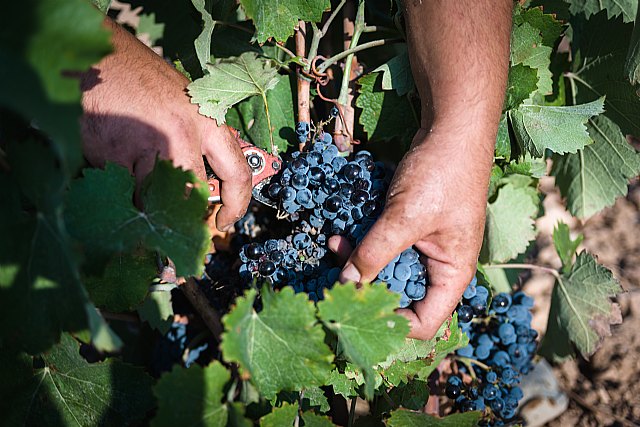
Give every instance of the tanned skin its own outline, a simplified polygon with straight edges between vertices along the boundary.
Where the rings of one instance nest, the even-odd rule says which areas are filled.
[[[412,338],[431,339],[456,307],[462,293],[474,275],[483,236],[487,192],[497,131],[502,108],[508,71],[512,0],[405,0],[403,11],[406,23],[412,72],[422,101],[422,122],[409,150],[395,172],[384,211],[358,247],[352,252],[345,239],[333,236],[329,242],[333,250],[348,259],[341,274],[341,281],[369,282],[399,253],[413,245],[425,256],[430,285],[426,298],[415,304],[413,309],[398,310],[410,320]]]
[[[82,76],[83,104],[82,132],[85,156],[91,164],[100,167],[108,160],[127,167],[135,175],[138,185],[153,168],[157,156],[173,160],[174,165],[194,171],[201,180],[206,178],[202,155],[206,156],[215,173],[221,180],[221,196],[223,204],[216,217],[216,227],[221,230],[226,230],[245,213],[251,197],[251,172],[232,131],[226,126],[219,126],[212,120],[199,114],[197,106],[191,103],[186,91],[189,80],[128,32],[107,18],[103,24],[112,31],[113,52]]]

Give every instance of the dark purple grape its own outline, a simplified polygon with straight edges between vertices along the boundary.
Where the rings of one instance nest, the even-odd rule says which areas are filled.
[[[259,274],[265,277],[268,277],[274,274],[276,270],[276,268],[275,264],[271,261],[264,261],[259,264],[258,270]]]
[[[246,245],[244,248],[244,252],[247,257],[252,260],[259,260],[264,254],[264,249],[262,245],[257,243],[253,243]]]
[[[473,319],[474,313],[473,309],[471,306],[467,305],[461,305],[457,310],[459,323],[469,323]]]
[[[268,187],[268,191],[269,197],[273,199],[277,199],[282,189],[282,187],[279,183],[275,182]]]
[[[362,168],[356,163],[351,162],[353,163],[349,163],[342,168],[341,172],[347,181],[351,182],[359,178]]]
[[[342,200],[339,196],[335,195],[328,197],[324,204],[325,209],[330,212],[334,213],[338,212],[342,205]]]

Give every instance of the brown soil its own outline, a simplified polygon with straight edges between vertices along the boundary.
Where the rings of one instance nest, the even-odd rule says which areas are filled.
[[[551,427],[570,426],[631,426],[640,425],[640,182],[631,183],[628,197],[619,199],[614,206],[605,210],[582,224],[570,217],[562,208],[558,194],[552,190],[552,180],[546,179],[541,184],[543,191],[548,194],[544,202],[545,215],[537,224],[542,233],[537,242],[538,250],[534,264],[559,267],[559,262],[551,244],[551,233],[558,219],[562,219],[569,224],[574,231],[584,234],[583,248],[598,256],[599,262],[611,269],[626,291],[618,300],[622,308],[623,323],[612,328],[612,336],[605,339],[600,349],[588,360],[580,358],[555,366],[554,370],[563,389],[571,400],[568,410],[547,425]],[[524,284],[525,290],[536,297],[533,325],[540,331],[545,331],[549,305],[549,297],[554,279],[543,274],[534,273]]]

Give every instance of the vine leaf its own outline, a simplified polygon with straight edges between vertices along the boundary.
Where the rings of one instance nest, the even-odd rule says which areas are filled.
[[[169,161],[159,160],[143,185],[142,198],[145,211],[139,211],[133,204],[134,179],[126,168],[110,163],[103,169],[85,169],[84,176],[71,184],[67,198],[66,222],[74,237],[91,247],[96,247],[105,252],[114,252],[133,249],[142,241],[146,248],[157,250],[174,260],[178,276],[199,275],[203,269],[203,260],[209,246],[210,236],[206,223],[202,219],[206,215],[208,194],[207,185],[200,185],[193,172],[174,168]],[[95,212],[90,216],[86,215],[87,211]],[[191,190],[186,194],[188,185]]]
[[[200,425],[210,427],[226,427],[229,408],[222,402],[224,395],[224,388],[231,376],[225,367],[218,361],[214,361],[205,368],[195,364],[188,368],[174,367],[172,371],[163,374],[153,389],[154,393],[158,400],[158,411],[151,423],[152,426],[157,427],[183,425]]]
[[[518,64],[510,67],[509,71],[505,103],[505,109],[512,109],[516,108],[532,94],[537,89],[538,75],[535,69],[522,64]],[[506,135],[508,138],[508,130]]]
[[[634,85],[640,84],[640,25],[635,25],[632,33],[631,40],[625,63],[625,71],[630,82]],[[640,22],[640,2],[638,5],[635,22]]]
[[[542,36],[539,29],[531,25],[527,21],[519,25],[514,25],[511,37],[511,64],[514,66],[520,64],[524,65],[536,70],[538,78],[537,90],[540,94],[545,95],[552,93],[552,73],[549,69],[550,65],[550,59],[552,48],[542,43]]]
[[[441,418],[419,412],[415,412],[404,409],[399,409],[391,412],[390,418],[386,420],[386,426],[391,427],[473,427],[477,425],[480,420],[481,412],[476,411],[454,414]]]
[[[585,125],[588,119],[603,112],[604,97],[590,103],[572,106],[554,106],[522,105],[518,109],[509,111],[512,125],[517,139],[522,148],[535,157],[543,157],[546,148],[558,154],[573,153],[592,142]]]
[[[112,312],[121,312],[134,310],[144,299],[150,284],[157,275],[156,258],[154,253],[140,249],[125,253],[116,253],[109,261],[102,276],[84,276],[83,281],[92,301],[98,306]]]
[[[331,373],[327,381],[327,385],[331,385],[334,391],[334,393],[342,395],[346,399],[357,396],[356,388],[357,386],[356,382],[352,379],[348,378],[345,374],[340,372],[338,369],[334,369]]]
[[[18,373],[11,374],[16,383],[14,388],[2,398],[0,405],[6,425],[41,425],[44,420],[58,420],[59,425],[96,425],[115,426],[126,425],[144,418],[147,411],[153,408],[154,400],[151,391],[153,380],[142,369],[111,359],[104,362],[88,364],[79,353],[79,345],[69,334],[63,334],[60,343],[41,356],[42,367],[34,368],[30,358],[24,356]]]
[[[617,197],[626,196],[628,189],[628,180],[640,174],[640,154],[628,143],[617,125],[606,116],[599,116],[589,120],[587,126],[589,133],[594,143],[585,147],[576,154],[569,154],[562,156],[554,156],[553,167],[551,172],[556,178],[556,182],[571,214],[583,218],[589,217],[606,207],[613,205]]]
[[[228,124],[236,125],[253,144],[272,152],[286,152],[289,143],[287,132],[293,135],[292,123],[296,121],[294,117],[293,96],[289,80],[286,76],[279,76],[273,89],[268,92],[265,98],[259,97],[252,97],[241,102],[227,112],[227,118]]]
[[[30,187],[28,183],[21,183],[29,188],[26,195],[20,192],[20,182],[16,179],[21,176],[19,165],[14,165],[13,176],[0,173],[0,198],[2,205],[0,212],[0,235],[5,236],[0,241],[0,308],[5,320],[0,323],[0,336],[4,346],[34,354],[44,351],[58,341],[62,330],[79,331],[88,325],[87,308],[90,304],[80,281],[69,238],[64,230],[59,211],[50,213],[38,212],[26,214],[20,199],[41,200],[38,195],[42,195],[50,182],[58,181],[57,177],[62,171],[43,168],[44,175]],[[36,146],[26,143],[20,145],[26,148]],[[48,156],[53,157],[50,150]]]
[[[336,425],[331,421],[329,417],[322,415],[315,414],[314,412],[309,411],[303,412],[301,417],[303,421],[303,427],[336,427]]]
[[[424,407],[429,397],[430,391],[428,384],[425,380],[415,379],[405,384],[392,388],[389,393],[389,396],[392,402],[398,406],[407,409],[419,411]],[[382,401],[377,410],[381,412],[390,412],[393,408],[386,401]]]
[[[597,14],[602,11],[606,10],[606,14],[609,20],[621,15],[624,23],[633,22],[635,17],[636,11],[638,4],[638,0],[571,0],[569,3],[569,12],[574,15],[584,13],[588,19],[593,15]]]
[[[530,241],[535,238],[534,222],[533,218],[537,213],[538,207],[527,187],[516,187],[512,182],[500,188],[496,199],[487,205],[487,214],[481,258],[483,263],[496,263],[505,262],[516,257],[520,253],[525,251]]]
[[[612,120],[620,127],[623,134],[640,135],[640,98],[633,86],[628,79],[624,69],[625,62],[633,28],[633,24],[623,24],[621,18],[609,21],[603,11],[587,21],[578,18],[572,25],[574,32],[574,44],[576,48],[573,72],[566,75],[576,95],[576,103],[584,103],[606,96],[605,115]]]
[[[164,33],[165,25],[164,23],[159,23],[156,21],[156,17],[155,13],[146,14],[142,13],[144,14],[140,14],[138,26],[136,28],[136,35],[138,36],[145,35],[151,44],[151,45],[155,45],[158,40],[162,39]]]
[[[509,160],[511,156],[511,142],[509,132],[509,127],[507,114],[503,113],[499,125],[496,140],[495,153],[496,157],[503,158]],[[496,171],[500,171],[501,174],[503,172],[499,167]],[[495,175],[492,169],[492,176]]]
[[[321,20],[323,12],[330,9],[331,5],[330,0],[317,0],[313,1],[303,0],[291,0],[275,3],[269,0],[240,0],[240,3],[248,18],[252,19],[256,28],[256,33],[255,37],[259,44],[264,43],[267,39],[272,38],[280,42],[284,42],[293,34],[294,28],[298,25],[298,21],[317,22]]]
[[[164,335],[169,331],[173,321],[174,312],[172,303],[171,292],[168,290],[152,290],[147,295],[142,305],[138,308],[138,312],[140,319],[147,322],[153,328],[157,330]]]
[[[358,81],[360,87],[358,91],[359,95],[356,99],[356,106],[363,110],[358,121],[364,128],[370,140],[380,141],[399,138],[407,144],[415,134],[419,126],[419,121],[408,98],[399,96],[395,93],[383,90],[382,85],[383,76],[379,73],[372,73],[361,77]]]
[[[365,393],[368,397],[373,395],[374,387],[375,365],[386,360],[389,355],[401,348],[409,331],[408,321],[404,317],[393,313],[398,304],[399,296],[388,291],[384,285],[369,285],[359,289],[352,283],[335,287],[325,293],[325,299],[318,303],[319,317],[324,323],[326,327],[338,336],[339,350],[343,352],[345,357],[364,372],[365,386]]]
[[[298,412],[298,406],[296,403],[292,404],[284,401],[281,407],[273,408],[272,412],[266,415],[260,419],[260,427],[273,427],[292,426]]]
[[[259,314],[252,308],[257,292],[253,290],[248,291],[245,296],[237,299],[235,308],[223,318],[226,332],[223,334],[221,348],[225,360],[238,363],[241,375],[251,379],[263,396],[272,400],[280,390],[300,390],[313,386],[323,385],[328,377],[332,367],[333,354],[324,342],[325,334],[316,320],[314,307],[305,294],[294,294],[293,289],[287,287],[278,292],[271,291],[266,288],[261,292],[263,308]]]
[[[246,52],[237,57],[221,59],[207,67],[209,74],[193,82],[187,87],[192,103],[198,104],[200,113],[208,117],[214,118],[220,126],[225,122],[225,115],[230,107],[245,99],[255,95],[261,96],[265,106],[269,105],[266,99],[267,92],[275,86],[279,80],[276,68],[272,66],[269,60],[259,57],[256,52]]]
[[[558,276],[553,290],[549,318],[549,330],[543,341],[540,352],[547,358],[558,359],[566,356],[567,346],[557,346],[557,342],[549,341],[555,337],[565,337],[574,344],[584,357],[588,357],[596,351],[603,337],[610,335],[610,324],[616,324],[622,321],[619,306],[611,303],[610,298],[623,291],[620,285],[613,277],[611,271],[598,264],[593,256],[585,252],[581,252],[577,257],[575,262],[569,273]]]
[[[584,236],[580,233],[575,240],[571,239],[569,226],[560,221],[554,229],[553,236],[553,240],[556,251],[561,259],[562,265],[563,273],[568,274],[571,270],[573,258],[576,253],[578,246],[582,243]]]
[[[542,43],[547,46],[552,47],[560,36],[562,32],[563,26],[561,22],[556,19],[556,14],[547,14],[543,13],[543,7],[537,7],[523,8],[517,4],[518,12],[514,14],[513,21],[515,25],[520,25],[526,22],[530,25],[539,30]]]
[[[110,32],[100,26],[105,16],[85,0],[72,0],[61,3],[56,0],[43,0],[5,4],[0,19],[0,26],[3,30],[0,36],[0,105],[12,109],[48,135],[56,146],[66,176],[71,176],[82,164],[81,137],[78,123],[82,112],[80,104],[81,94],[78,79],[69,77],[68,73],[85,71],[111,51]],[[77,22],[83,25],[68,25],[69,22]]]
[[[212,36],[215,24],[210,11],[212,5],[211,3],[207,4],[207,0],[191,0],[197,11],[202,15],[203,27],[202,31],[195,40],[194,44],[197,57],[203,70],[205,69],[210,60]]]
[[[392,58],[374,70],[373,73],[382,72],[382,80],[381,85],[383,90],[395,90],[398,96],[403,96],[415,89],[414,79],[413,79],[408,52],[406,45],[402,44],[402,52]]]

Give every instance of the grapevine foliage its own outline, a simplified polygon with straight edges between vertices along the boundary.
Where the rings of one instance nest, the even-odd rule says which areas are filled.
[[[355,424],[397,426],[472,425],[514,420],[519,397],[517,383],[526,372],[537,345],[529,324],[527,296],[512,292],[502,265],[523,256],[536,236],[535,220],[540,214],[539,179],[550,171],[571,215],[588,219],[626,194],[628,181],[640,174],[640,156],[626,136],[640,136],[640,32],[633,22],[638,13],[638,1],[540,0],[514,7],[508,82],[487,201],[487,218],[477,283],[469,287],[456,312],[431,341],[407,340],[408,322],[393,311],[423,298],[429,284],[411,247],[380,273],[377,279],[389,285],[334,285],[339,267],[325,246],[330,234],[341,234],[356,245],[382,208],[388,180],[375,160],[399,159],[421,123],[420,102],[398,6],[367,1],[356,19],[367,20],[369,41],[384,37],[374,28],[393,33],[393,44],[357,52],[362,70],[350,87],[356,109],[354,139],[373,144],[347,160],[331,142],[332,121],[342,120],[342,110],[319,101],[330,92],[319,85],[312,90],[313,120],[294,121],[297,83],[309,76],[313,58],[298,57],[292,36],[304,21],[310,47],[340,51],[344,41],[312,39],[343,2],[293,0],[282,2],[255,0],[130,1],[134,11],[144,10],[134,33],[163,52],[191,81],[187,93],[203,115],[238,128],[243,138],[271,152],[285,155],[285,169],[272,181],[281,187],[268,196],[291,221],[254,209],[236,225],[235,236],[208,255],[211,236],[203,219],[207,214],[207,187],[188,172],[159,159],[134,201],[135,180],[125,168],[109,163],[102,169],[83,168],[79,119],[82,113],[77,76],[111,52],[110,33],[101,26],[109,0],[79,1],[31,0],[6,4],[0,17],[0,311],[0,412],[8,425],[154,425],[329,426],[338,424],[334,397],[369,399],[370,412]],[[557,272],[547,330],[540,349],[541,355],[557,361],[578,352],[589,357],[620,317],[612,300],[622,287],[591,253],[576,253],[582,237],[572,240],[567,226],[559,224],[553,239],[563,268]],[[177,286],[165,273],[196,277],[212,312],[223,313],[221,337],[211,337],[184,298],[189,285]],[[419,412],[427,399],[445,395],[452,400],[453,413],[441,418]],[[458,375],[429,383],[445,359]],[[336,82],[347,65],[331,67]],[[300,143],[310,146],[302,155],[292,148]],[[162,278],[157,277],[159,260],[165,266]],[[328,33],[340,33],[334,21]]]

